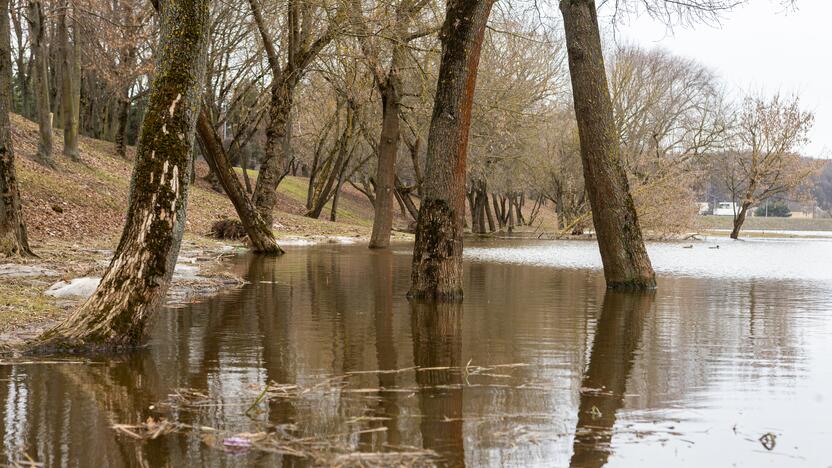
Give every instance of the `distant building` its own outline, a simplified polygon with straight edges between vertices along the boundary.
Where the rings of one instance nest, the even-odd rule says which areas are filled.
[[[733,216],[739,212],[740,208],[737,203],[727,202],[718,202],[713,210],[713,215],[718,216]]]

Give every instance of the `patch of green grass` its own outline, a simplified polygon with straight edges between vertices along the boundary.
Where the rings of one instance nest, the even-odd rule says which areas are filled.
[[[52,320],[57,319],[64,315],[65,311],[51,302],[48,296],[43,295],[44,286],[6,280],[0,283],[0,322],[0,331],[7,331],[24,327],[34,323],[39,323],[45,320]]]

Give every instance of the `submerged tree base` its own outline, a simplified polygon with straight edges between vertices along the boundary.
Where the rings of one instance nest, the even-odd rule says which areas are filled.
[[[624,291],[622,292],[631,291],[635,292],[638,291],[651,291],[656,289],[657,287],[655,276],[648,278],[639,278],[626,281],[613,281],[607,282],[607,289],[614,291]]]

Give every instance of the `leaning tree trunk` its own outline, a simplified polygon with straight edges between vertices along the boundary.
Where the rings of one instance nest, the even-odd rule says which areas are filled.
[[[445,300],[460,300],[463,294],[462,244],[465,198],[465,174],[469,128],[471,121],[471,110],[484,31],[493,4],[492,0],[450,0],[447,5],[446,17],[441,30],[442,53],[435,99],[428,141],[424,194],[417,223],[409,297]]]
[[[9,15],[9,0],[0,0],[0,255],[11,256],[34,256],[28,244],[27,233],[22,213],[20,197],[14,164],[14,155],[9,114],[11,108],[12,78]]]
[[[41,336],[29,351],[89,349],[118,349],[132,347],[140,344],[170,285],[184,230],[189,182],[192,167],[191,152],[205,69],[205,57],[209,19],[209,0],[179,0],[162,2],[160,11],[161,25],[157,69],[149,98],[147,113],[143,122],[131,184],[126,224],[118,248],[96,292],[64,322]]]
[[[734,239],[738,239],[740,231],[746,219],[749,208],[750,210],[751,202],[743,202],[739,211],[733,221],[733,228],[729,238]]]
[[[245,192],[232,168],[221,142],[204,109],[199,114],[197,125],[199,140],[203,150],[203,155],[234,206],[250,240],[254,251],[258,253],[269,255],[279,255],[284,253],[277,243],[271,230],[270,225],[266,224]]]
[[[656,287],[655,275],[643,241],[633,200],[629,190],[627,178],[620,161],[620,150],[606,75],[594,0],[560,0],[560,7],[563,17],[576,116],[578,125],[584,176],[608,288],[619,289],[647,289]]]
[[[36,155],[36,159],[39,163],[52,167],[54,166],[51,155],[52,149],[52,118],[49,98],[48,53],[46,48],[43,6],[40,0],[29,0],[28,7],[28,16],[31,47],[32,51],[34,92],[36,107],[36,117],[38,121],[40,138]]]
[[[374,205],[374,219],[372,232],[368,248],[389,248],[392,226],[394,193],[395,187],[395,165],[398,149],[400,125],[399,120],[399,96],[396,84],[389,83],[381,89],[382,99],[382,127],[379,145],[379,156],[376,177],[376,201]],[[393,81],[389,76],[387,81]]]

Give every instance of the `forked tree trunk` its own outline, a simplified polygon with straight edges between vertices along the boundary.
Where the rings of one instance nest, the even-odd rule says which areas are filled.
[[[76,22],[75,36],[72,47],[70,46],[68,25],[66,16],[69,5],[67,0],[61,0],[58,11],[58,37],[61,62],[61,75],[60,79],[61,87],[61,102],[62,120],[64,131],[64,141],[63,154],[76,162],[80,159],[78,144],[79,109],[76,105],[75,96],[75,88],[80,85],[76,76],[76,61],[80,60],[76,45],[78,41],[78,31]]]
[[[270,228],[264,221],[251,201],[246,195],[229,161],[220,139],[211,123],[209,118],[203,108],[199,114],[197,125],[197,132],[205,159],[234,206],[240,220],[252,244],[254,252],[270,255],[279,255],[285,253],[278,245]]]
[[[0,0],[0,255],[7,256],[34,256],[28,244],[27,234],[21,207],[21,202],[14,164],[14,153],[11,135],[11,126],[9,118],[9,114],[11,107],[12,78],[9,15],[9,0]]]
[[[446,17],[441,30],[442,53],[427,150],[427,165],[424,183],[424,194],[417,223],[409,297],[445,300],[460,300],[463,294],[462,245],[465,199],[465,179],[468,137],[471,120],[471,110],[484,31],[493,4],[492,0],[450,0],[447,5]]]
[[[162,2],[160,12],[161,26],[157,67],[141,132],[131,184],[126,224],[117,250],[96,292],[64,322],[41,336],[28,351],[95,349],[119,349],[133,347],[140,344],[167,291],[174,269],[184,231],[189,181],[192,166],[191,153],[206,64],[205,57],[209,19],[209,0],[178,0]]]
[[[48,55],[46,45],[43,6],[40,0],[29,0],[28,7],[28,17],[33,66],[32,77],[33,75],[36,117],[39,127],[39,140],[36,159],[39,163],[51,167],[55,167],[52,158],[52,118],[50,104],[48,67],[47,63]]]
[[[655,275],[644,244],[627,178],[620,161],[620,149],[606,75],[594,0],[560,0],[560,7],[563,17],[576,115],[579,133],[584,176],[608,289],[648,289],[656,287]]]
[[[382,102],[382,127],[379,145],[379,154],[376,177],[376,185],[373,228],[368,248],[389,248],[392,225],[395,182],[395,165],[398,148],[400,127],[399,116],[399,98],[396,84],[389,83],[381,88]],[[387,81],[391,81],[390,76]]]

